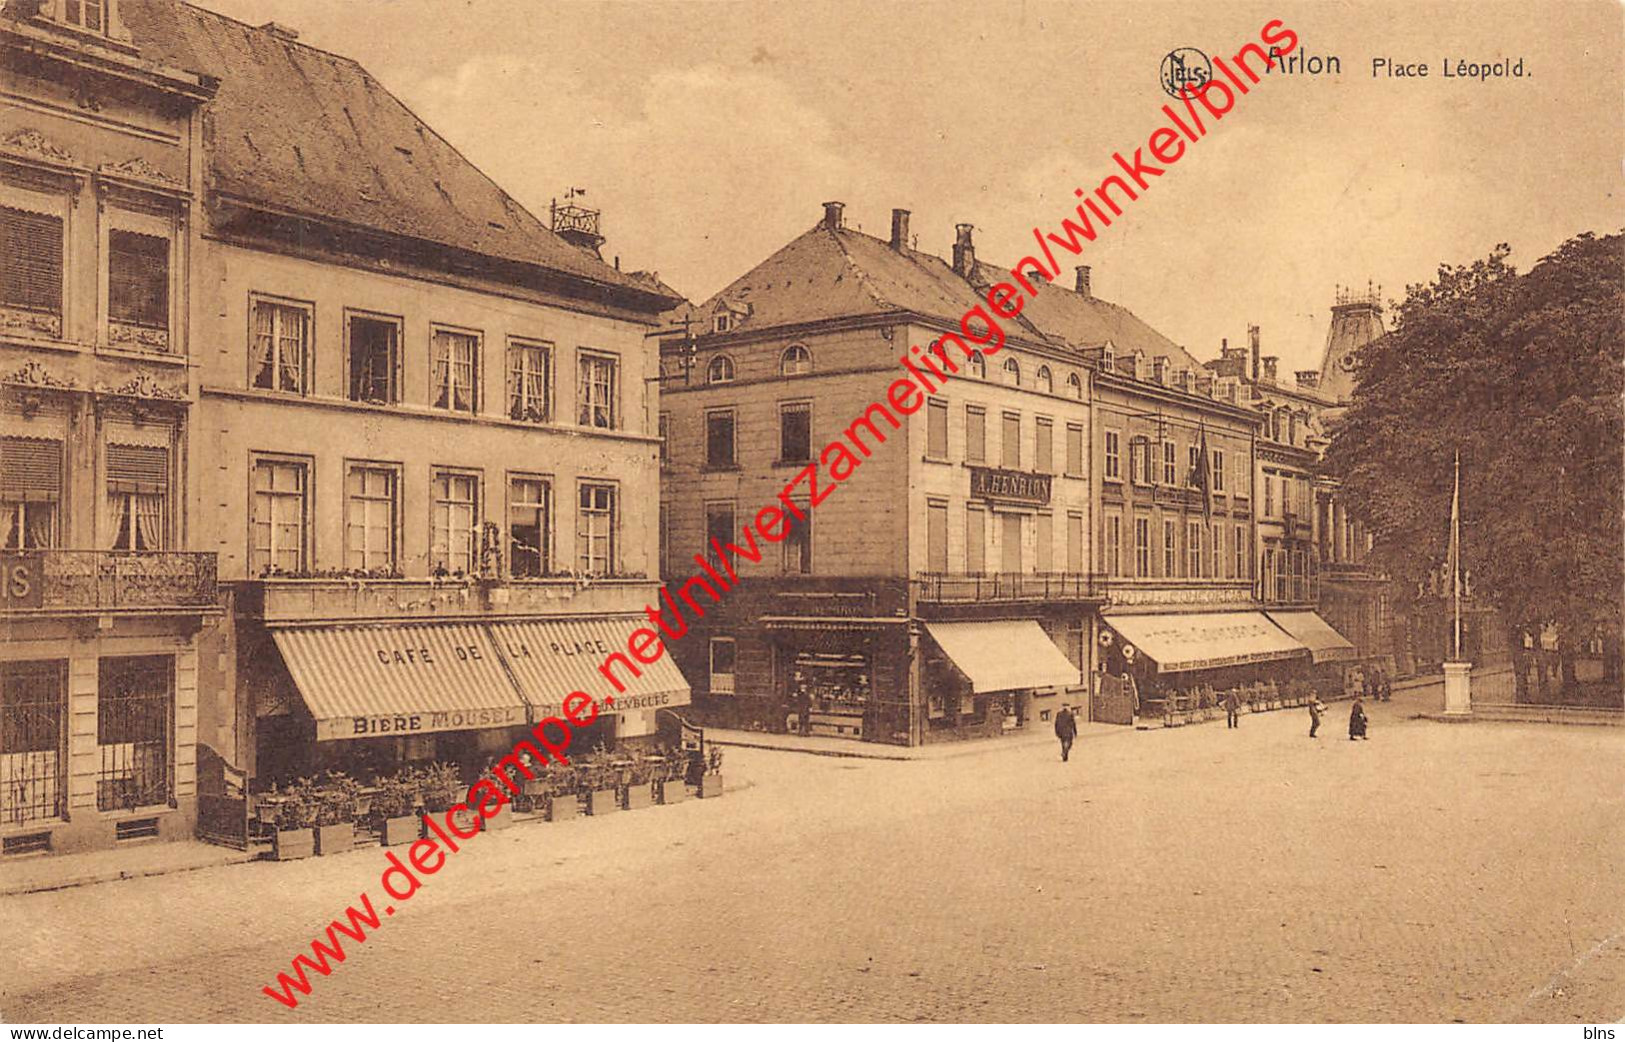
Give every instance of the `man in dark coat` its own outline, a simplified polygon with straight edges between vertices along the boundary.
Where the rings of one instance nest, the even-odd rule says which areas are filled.
[[[1240,701],[1237,689],[1232,687],[1226,691],[1223,701],[1227,714],[1227,728],[1235,728],[1239,726],[1239,711]]]
[[[1349,721],[1349,738],[1352,742],[1357,738],[1368,740],[1367,729],[1367,719],[1361,699],[1357,697],[1354,701],[1351,710]]]
[[[1077,728],[1075,718],[1069,706],[1063,706],[1056,715],[1054,723],[1055,733],[1060,741],[1062,758],[1063,762],[1068,762],[1069,752],[1077,733]]]

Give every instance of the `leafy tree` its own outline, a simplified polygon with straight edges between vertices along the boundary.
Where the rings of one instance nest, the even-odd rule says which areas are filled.
[[[1512,627],[1520,698],[1526,697],[1521,636],[1555,624],[1566,685],[1574,685],[1573,656],[1580,642],[1602,638],[1609,680],[1619,682],[1622,614],[1622,476],[1625,421],[1621,398],[1625,363],[1625,235],[1575,236],[1521,277],[1508,262],[1505,243],[1469,266],[1441,266],[1433,283],[1409,286],[1393,332],[1362,349],[1354,370],[1359,383],[1326,457],[1329,470],[1341,479],[1348,508],[1373,531],[1375,562],[1411,590],[1446,559],[1454,453],[1461,458],[1463,564],[1472,574],[1475,597],[1486,598]]]

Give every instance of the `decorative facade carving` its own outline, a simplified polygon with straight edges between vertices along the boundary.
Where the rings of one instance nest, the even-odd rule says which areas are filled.
[[[172,187],[180,187],[183,181],[150,164],[145,158],[136,156],[119,163],[103,163],[98,168],[99,173],[130,178]]]
[[[97,387],[98,393],[127,397],[173,401],[186,399],[185,388],[174,388],[160,384],[150,374],[142,372],[137,374],[123,384],[116,387],[101,385]]]
[[[57,163],[72,163],[74,157],[65,149],[57,145],[37,130],[30,128],[22,128],[8,135],[0,144],[0,148],[12,153]]]
[[[3,378],[3,383],[33,387],[68,389],[76,386],[76,382],[72,377],[62,378],[57,377],[36,360],[28,360],[21,368]]]
[[[166,330],[115,322],[110,322],[108,335],[109,345],[129,349],[168,353],[170,349],[170,334]]]
[[[0,307],[0,333],[14,333],[19,332],[29,335],[42,335],[51,339],[61,339],[62,329],[62,316],[47,313]]]

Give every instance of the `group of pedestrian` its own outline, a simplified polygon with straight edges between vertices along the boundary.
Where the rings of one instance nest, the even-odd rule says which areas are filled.
[[[1379,667],[1370,667],[1364,671],[1362,686],[1364,698],[1373,701],[1391,701],[1391,683],[1385,671]]]

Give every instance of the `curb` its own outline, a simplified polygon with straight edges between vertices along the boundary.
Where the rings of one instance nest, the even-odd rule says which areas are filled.
[[[930,762],[973,755],[980,755],[1049,744],[1056,739],[1046,735],[1033,735],[1019,739],[969,739],[954,745],[935,746],[945,751],[926,755],[898,751],[890,751],[889,747],[871,745],[872,749],[808,748],[776,745],[747,739],[719,738],[707,737],[707,741],[719,746],[839,758],[876,760],[892,762]],[[1112,730],[1102,730],[1079,734],[1078,741],[1088,738],[1102,738],[1119,734],[1133,734],[1137,729],[1128,725]]]
[[[0,883],[0,897],[56,891],[113,882],[184,873],[206,869],[248,863],[257,859],[256,853],[240,852],[220,860],[190,865],[158,867],[147,869],[119,869],[45,882],[17,884],[9,886]]]

